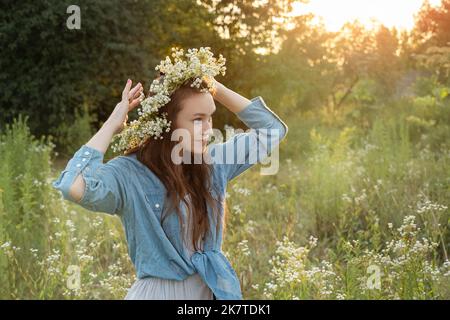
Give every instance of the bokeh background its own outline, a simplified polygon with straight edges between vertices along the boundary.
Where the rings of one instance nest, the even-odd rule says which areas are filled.
[[[0,8],[0,299],[122,299],[135,279],[120,219],[106,214],[89,212],[65,200],[50,186],[76,150],[96,132],[116,105],[127,77],[143,83],[147,91],[157,65],[175,45],[184,49],[206,46],[227,59],[227,75],[216,79],[248,98],[259,95],[289,125],[289,134],[280,146],[280,169],[277,175],[261,176],[257,165],[229,184],[227,202],[229,212],[223,250],[239,275],[245,299],[450,299],[450,210],[450,1],[364,1],[290,0],[230,1],[190,0],[28,1],[2,0]],[[219,107],[213,125],[220,130],[227,125],[246,128],[233,114]],[[81,10],[81,29],[67,29],[68,6],[76,4]],[[105,162],[115,155],[108,149]]]

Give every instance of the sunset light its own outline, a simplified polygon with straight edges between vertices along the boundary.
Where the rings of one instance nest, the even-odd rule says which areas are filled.
[[[375,24],[380,23],[388,27],[396,27],[399,29],[411,29],[414,24],[414,14],[422,7],[423,0],[379,0],[375,1],[371,0],[310,0],[308,4],[297,2],[293,4],[293,14],[298,15],[308,13],[312,13],[318,17],[321,17],[326,28],[330,31],[336,31],[340,29],[344,23],[356,20],[359,20],[364,25],[369,28]],[[442,0],[429,0],[431,5],[439,5]]]

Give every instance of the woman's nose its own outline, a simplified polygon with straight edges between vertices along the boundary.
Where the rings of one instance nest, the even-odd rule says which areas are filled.
[[[206,135],[211,135],[213,131],[212,128],[212,123],[210,123],[208,122],[205,126],[203,133],[204,137]]]

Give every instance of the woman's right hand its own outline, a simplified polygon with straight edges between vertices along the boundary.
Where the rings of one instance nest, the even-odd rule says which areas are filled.
[[[87,147],[93,148],[104,154],[107,150],[111,142],[113,135],[122,131],[128,118],[128,112],[134,109],[140,102],[143,89],[141,83],[138,83],[134,88],[130,90],[132,83],[129,79],[122,93],[122,99],[116,106],[112,113],[100,129],[86,144]],[[72,199],[78,202],[82,198],[85,191],[85,182],[82,175],[78,174],[70,188],[69,193]]]
[[[143,88],[141,83],[139,83],[131,90],[132,80],[128,79],[127,83],[122,93],[122,98],[120,102],[116,105],[113,111],[105,123],[113,128],[114,134],[120,133],[126,125],[128,118],[128,113],[136,107],[142,100],[142,96]]]

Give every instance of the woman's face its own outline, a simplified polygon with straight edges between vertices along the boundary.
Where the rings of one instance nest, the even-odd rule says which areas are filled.
[[[183,150],[196,154],[202,153],[206,152],[208,140],[212,134],[212,115],[216,110],[216,108],[213,97],[210,93],[199,93],[190,96],[183,101],[181,111],[177,114],[176,125],[176,129],[183,129],[182,133],[183,137],[181,143]],[[187,136],[187,140],[183,138]]]

